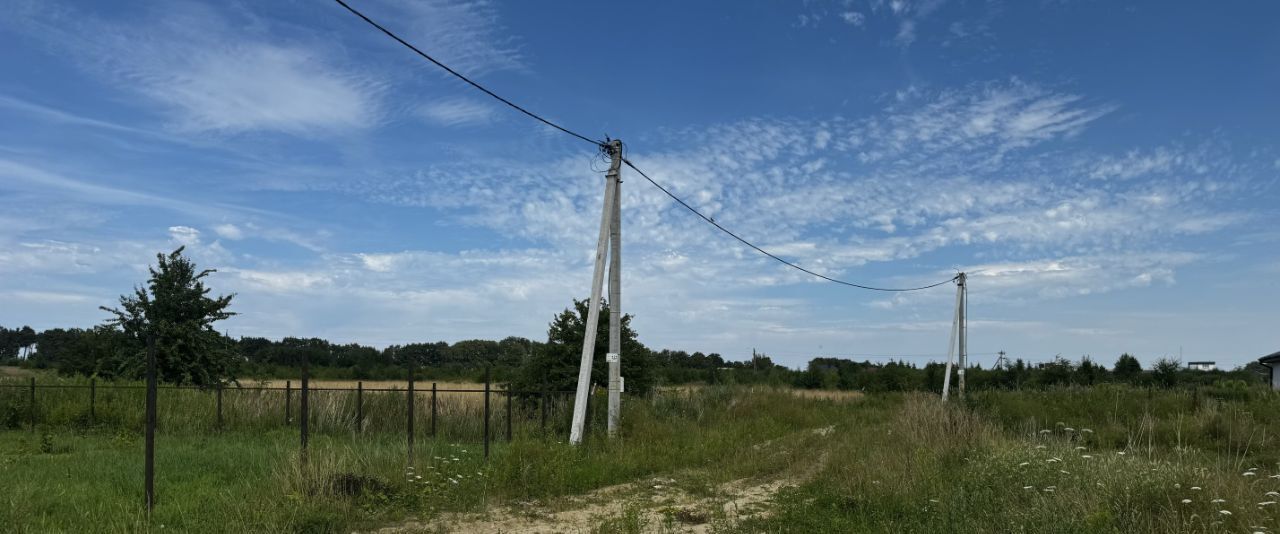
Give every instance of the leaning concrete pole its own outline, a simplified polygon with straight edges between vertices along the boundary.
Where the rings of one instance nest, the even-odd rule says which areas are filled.
[[[616,437],[620,414],[621,377],[620,373],[622,322],[621,291],[621,214],[620,208],[622,193],[619,172],[612,172],[610,178],[614,183],[614,199],[611,211],[611,229],[609,265],[609,297],[608,301],[610,308],[608,353],[606,358],[608,366],[607,419],[608,436]],[[615,158],[620,159],[622,154],[618,153]]]
[[[957,333],[959,326],[960,319],[961,293],[963,290],[963,285],[957,284],[957,290],[956,303],[953,309],[953,323],[949,340],[947,357],[942,394],[942,399],[944,402],[948,399],[952,372],[953,359],[957,343]]]
[[[598,323],[607,247],[609,239],[613,205],[616,193],[617,179],[621,163],[621,142],[614,140],[607,146],[611,157],[611,164],[607,176],[605,194],[594,266],[591,297],[586,325],[570,433],[570,444],[579,444],[582,439],[588,399],[596,333],[598,329]]]

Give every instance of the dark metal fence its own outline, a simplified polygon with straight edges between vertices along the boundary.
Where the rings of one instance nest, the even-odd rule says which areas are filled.
[[[296,387],[293,380],[287,380],[284,386],[215,386],[211,387],[156,385],[158,391],[192,391],[209,395],[213,401],[209,415],[216,430],[233,429],[227,422],[225,395],[242,394],[276,395],[284,402],[278,420],[282,426],[297,426],[300,432],[310,434],[308,423],[315,420],[314,408],[308,405],[315,394],[348,394],[354,398],[352,413],[349,417],[350,431],[363,434],[371,423],[368,403],[371,395],[403,395],[405,399],[403,413],[393,414],[398,419],[403,416],[401,426],[412,449],[414,436],[422,433],[434,438],[441,430],[441,408],[445,395],[483,395],[482,409],[477,418],[482,422],[484,442],[496,438],[490,423],[497,415],[506,441],[513,439],[515,422],[519,419],[527,425],[535,423],[538,431],[558,430],[561,426],[549,420],[549,413],[560,411],[552,406],[557,400],[572,398],[573,391],[545,390],[541,391],[496,389],[491,382],[485,382],[483,388],[446,388],[433,381],[429,390],[417,387],[418,380],[408,381],[407,388],[391,387],[365,387],[364,381],[357,381],[355,387],[315,387],[307,383]],[[99,384],[94,379],[85,384],[40,384],[33,376],[24,383],[0,383],[0,389],[26,389],[25,425],[33,432],[42,421],[41,391],[84,390],[88,424],[100,423],[99,398],[103,392],[124,391],[146,392],[147,386],[142,384]],[[182,406],[184,417],[194,417],[190,405]],[[423,433],[416,424],[424,416],[426,425]],[[157,402],[157,411],[165,411],[165,403]],[[420,405],[427,408],[421,415],[416,409]],[[501,403],[496,405],[490,399],[496,395]],[[382,419],[383,428],[389,421]],[[21,402],[11,395],[13,402]],[[58,399],[64,405],[67,399]],[[334,430],[331,425],[324,430]]]
[[[108,392],[143,390],[145,416],[142,422],[146,439],[144,466],[144,498],[148,513],[154,506],[154,475],[155,433],[160,413],[166,409],[159,399],[159,391],[198,391],[213,397],[212,416],[215,431],[220,432],[229,428],[224,412],[224,393],[257,394],[252,406],[259,410],[273,402],[269,398],[278,394],[283,402],[283,426],[297,426],[300,434],[300,461],[305,462],[313,415],[310,402],[313,394],[354,394],[353,414],[348,418],[335,412],[347,413],[347,407],[329,403],[330,421],[355,434],[365,434],[374,421],[383,425],[384,431],[399,427],[404,430],[410,466],[414,459],[415,421],[420,417],[416,408],[423,397],[429,396],[429,436],[438,438],[442,394],[484,396],[479,415],[485,460],[489,458],[492,438],[491,421],[495,411],[490,399],[496,394],[504,398],[505,441],[514,439],[514,422],[519,413],[528,426],[536,421],[539,434],[547,437],[549,432],[567,431],[570,412],[563,407],[574,395],[573,391],[525,391],[493,388],[488,370],[482,389],[440,388],[438,382],[432,382],[430,390],[418,389],[412,371],[406,388],[366,388],[363,381],[357,382],[355,388],[311,387],[307,369],[305,365],[300,386],[296,388],[289,379],[283,388],[261,386],[209,387],[158,385],[150,372],[146,385],[118,384],[99,384],[94,379],[85,384],[38,384],[33,376],[25,384],[20,382],[0,383],[0,391],[26,388],[27,425],[33,433],[40,423],[41,408],[37,391],[88,390],[84,400],[87,405],[87,423],[93,425],[100,423],[98,406],[100,390]],[[367,394],[390,396],[404,395],[404,414],[392,414],[392,418],[404,417],[400,425],[383,418],[371,418],[368,403],[371,397]],[[187,421],[196,415],[188,398],[187,404],[170,407],[182,410],[182,418]],[[5,395],[11,402],[10,413],[17,413],[13,405],[20,403],[21,395]],[[587,405],[588,430],[594,418],[593,401]],[[564,416],[563,427],[558,424],[549,414],[558,411]],[[79,401],[59,399],[61,409]],[[295,418],[293,403],[295,392],[299,396],[298,411]],[[463,402],[462,417],[454,420],[466,420],[467,404]],[[383,407],[394,407],[395,403],[382,402]],[[127,403],[135,406],[136,396]],[[275,419],[268,415],[263,421]]]

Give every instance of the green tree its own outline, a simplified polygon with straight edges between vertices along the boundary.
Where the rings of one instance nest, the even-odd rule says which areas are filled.
[[[217,271],[210,269],[198,270],[193,261],[182,255],[184,246],[167,255],[157,254],[157,266],[149,268],[150,277],[146,287],[136,287],[133,296],[121,295],[119,308],[100,307],[115,316],[105,324],[121,331],[144,346],[149,336],[155,340],[158,378],[164,382],[208,386],[232,379],[239,363],[226,338],[213,329],[213,323],[234,316],[228,309],[234,294],[211,298],[203,279]],[[145,375],[145,349],[135,349],[121,359],[119,375],[137,377]]]
[[[1127,353],[1123,353],[1116,362],[1114,368],[1114,374],[1118,379],[1130,382],[1135,382],[1142,372],[1142,367],[1139,361],[1133,356]]]
[[[571,391],[576,388],[588,308],[588,301],[575,299],[573,308],[559,312],[549,326],[547,344],[531,346],[532,353],[513,378],[511,387],[517,390],[534,391],[546,390],[559,391]],[[621,374],[625,381],[626,393],[646,395],[653,387],[650,350],[638,341],[636,333],[630,328],[631,315],[624,315],[621,320],[622,329],[621,340],[622,361]],[[599,318],[592,369],[591,383],[607,387],[608,365],[605,360],[609,336],[609,307],[602,303]]]
[[[1181,362],[1170,358],[1161,358],[1155,362],[1152,368],[1152,377],[1157,384],[1167,388],[1176,385],[1181,367]]]

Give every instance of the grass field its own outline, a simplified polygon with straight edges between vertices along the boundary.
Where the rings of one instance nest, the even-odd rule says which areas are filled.
[[[277,426],[213,431],[196,426],[162,429],[157,445],[158,505],[149,523],[141,511],[141,438],[129,424],[88,426],[60,425],[0,432],[0,525],[18,532],[116,531],[273,532],[342,532],[384,529],[389,532],[1008,532],[1271,532],[1279,527],[1280,463],[1276,442],[1280,397],[1258,389],[1221,397],[1200,392],[1109,387],[977,393],[947,406],[925,394],[870,395],[836,399],[800,397],[787,390],[713,387],[669,391],[627,403],[622,438],[610,441],[598,429],[583,448],[566,445],[560,432],[542,434],[533,426],[518,427],[514,442],[497,441],[486,463],[476,442],[465,437],[433,440],[421,434],[410,470],[403,435],[393,431],[322,432],[313,439],[305,468],[298,459],[296,430]]]

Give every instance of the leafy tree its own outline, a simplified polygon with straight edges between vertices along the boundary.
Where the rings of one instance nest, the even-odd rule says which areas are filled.
[[[533,347],[533,352],[513,378],[511,386],[517,390],[537,390],[571,391],[576,388],[588,309],[588,301],[575,299],[573,309],[567,309],[556,316],[549,326],[547,344]],[[653,386],[650,351],[637,340],[636,334],[630,327],[631,315],[624,315],[621,320],[622,329],[621,338],[622,363],[621,370],[627,393],[647,394]],[[609,336],[609,307],[602,302],[597,332],[591,378],[593,384],[607,387],[608,365],[605,360]]]
[[[1168,358],[1161,358],[1155,362],[1152,368],[1152,377],[1157,384],[1163,387],[1172,387],[1177,383],[1178,375],[1181,368],[1181,362],[1177,360]]]
[[[133,296],[121,295],[119,308],[100,307],[114,316],[105,325],[119,330],[144,345],[149,337],[154,339],[156,350],[157,373],[160,380],[177,384],[213,385],[234,377],[238,361],[226,338],[213,329],[213,323],[235,315],[227,310],[235,294],[211,298],[203,279],[217,271],[210,269],[198,270],[193,261],[182,255],[184,246],[167,255],[157,254],[157,265],[149,269],[150,276],[146,287],[136,287]],[[145,349],[136,349],[122,358],[120,375],[139,377],[145,374]]]
[[[1105,379],[1106,370],[1104,366],[1094,363],[1090,357],[1084,356],[1075,370],[1076,383],[1087,385],[1092,385]]]
[[[1139,377],[1142,372],[1142,367],[1139,361],[1133,356],[1127,353],[1123,353],[1116,362],[1114,368],[1114,375],[1119,379],[1130,382],[1134,382]]]

